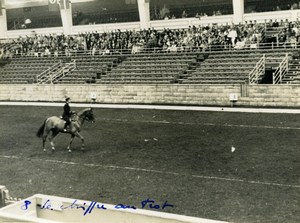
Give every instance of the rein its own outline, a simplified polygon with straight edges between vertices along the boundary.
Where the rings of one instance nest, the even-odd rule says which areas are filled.
[[[71,122],[79,122],[80,125],[82,125],[84,121],[89,121],[89,118],[87,118],[86,113],[86,111],[81,114],[80,115],[76,113],[71,117]]]

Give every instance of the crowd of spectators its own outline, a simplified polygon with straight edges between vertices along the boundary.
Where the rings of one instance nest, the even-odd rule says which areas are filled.
[[[57,56],[61,54],[68,56],[83,52],[87,52],[93,55],[99,54],[100,55],[115,53],[137,53],[142,50],[151,50],[167,52],[198,51],[230,49],[248,49],[257,48],[269,29],[277,30],[276,41],[280,45],[287,45],[295,48],[300,40],[300,21],[293,22],[270,20],[264,23],[248,22],[244,24],[234,25],[233,24],[223,25],[213,24],[205,26],[192,26],[185,29],[165,29],[160,31],[153,29],[146,29],[138,31],[130,30],[122,32],[120,30],[104,33],[92,32],[73,35],[56,34],[42,35],[34,33],[29,36],[21,36],[13,41],[10,48],[0,49],[0,57],[5,58],[11,57],[13,55],[48,56]]]
[[[270,11],[292,10],[295,10],[300,9],[300,1],[298,0],[267,0],[263,1],[259,0],[253,1],[246,0],[245,3],[245,13],[265,12]]]
[[[300,9],[300,1],[299,1],[293,0],[295,1],[278,1],[278,2],[272,9],[272,11],[289,10],[295,10]]]
[[[164,5],[159,11],[155,8],[150,11],[151,20],[164,20],[180,18],[196,18],[200,19],[201,17],[214,16],[233,14],[233,9],[232,5],[224,4],[226,5],[212,6],[208,6],[200,7],[197,5],[195,5],[182,9],[182,7],[176,8],[169,8]]]
[[[52,55],[57,56],[61,54],[68,56],[82,52],[88,52],[93,55],[97,54],[124,53],[136,53],[142,50],[153,50],[166,52],[170,51],[174,52],[189,51],[203,51],[217,49],[225,49],[232,48],[236,49],[251,48],[257,48],[262,39],[265,32],[269,28],[278,30],[277,41],[281,44],[288,44],[295,46],[299,41],[300,31],[297,30],[300,26],[300,22],[276,21],[271,20],[264,23],[248,22],[248,23],[236,25],[218,25],[218,24],[203,26],[192,26],[186,29],[165,29],[161,31],[153,29],[146,29],[139,31],[128,30],[123,33],[119,30],[111,32],[101,33],[96,32],[82,33],[75,35],[54,34],[44,35],[33,34],[29,36],[20,37],[13,41],[11,50],[2,51],[1,55],[8,55],[11,53],[19,55],[49,56]]]
[[[224,48],[240,48],[249,47],[254,44],[255,45],[260,42],[262,33],[265,25],[253,22],[241,25],[223,25],[193,26],[186,29],[165,29],[161,31],[153,29],[147,29],[139,31],[129,31],[121,32],[120,30],[104,33],[92,32],[75,35],[54,34],[44,35],[33,34],[30,36],[23,36],[13,41],[14,48],[14,54],[42,56],[48,56],[52,55],[57,56],[62,53],[68,56],[76,53],[89,51],[92,54],[108,54],[112,52],[127,51],[127,52],[136,53],[142,49],[155,49],[159,51],[190,51],[197,50],[204,51],[209,48],[213,47]]]
[[[272,36],[272,42],[276,42],[277,45],[289,47],[296,48],[298,43],[300,42],[300,29],[299,31],[300,26],[300,22],[299,20],[291,22],[287,20],[279,20],[281,21],[274,20],[270,20],[266,23],[267,25],[267,31],[272,30],[276,32],[277,34]]]

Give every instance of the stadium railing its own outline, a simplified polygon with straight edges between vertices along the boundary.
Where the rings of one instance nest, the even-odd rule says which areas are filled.
[[[282,81],[282,79],[287,72],[288,72],[288,68],[289,60],[288,54],[286,54],[286,55],[281,62],[276,70],[273,74],[273,84],[280,84]]]

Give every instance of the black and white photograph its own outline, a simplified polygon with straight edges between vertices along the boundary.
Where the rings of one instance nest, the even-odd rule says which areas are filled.
[[[235,223],[300,223],[300,1],[292,0],[0,0],[0,223]]]

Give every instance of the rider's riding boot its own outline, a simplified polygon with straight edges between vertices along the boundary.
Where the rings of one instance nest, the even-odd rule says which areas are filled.
[[[68,126],[66,122],[63,130],[65,132],[67,132],[67,126]]]

